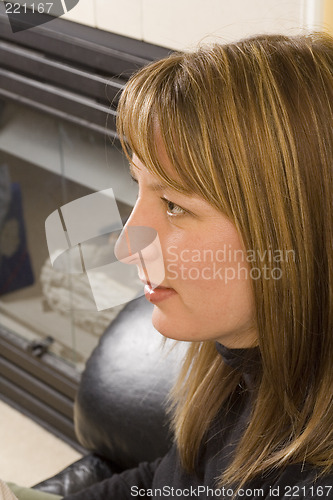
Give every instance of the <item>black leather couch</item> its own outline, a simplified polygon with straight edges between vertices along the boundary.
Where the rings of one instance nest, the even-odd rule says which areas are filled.
[[[165,454],[171,445],[171,438],[168,428],[168,421],[165,402],[170,388],[179,370],[186,345],[181,343],[172,348],[168,342],[163,346],[163,338],[151,325],[152,306],[142,297],[129,303],[105,332],[96,348],[88,361],[82,377],[75,405],[75,426],[78,440],[90,453],[55,476],[35,486],[36,489],[65,496],[79,491],[120,471],[134,466],[143,461],[150,461]]]

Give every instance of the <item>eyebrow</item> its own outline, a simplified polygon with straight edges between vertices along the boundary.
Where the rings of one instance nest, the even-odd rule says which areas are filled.
[[[152,183],[148,185],[148,188],[155,191],[159,191],[167,189],[172,189],[167,184],[157,183]],[[138,184],[138,181],[134,174],[133,176],[132,170],[131,172],[130,170],[130,175],[133,181],[137,184]]]
[[[166,183],[161,182],[159,183],[152,183],[148,185],[149,189],[156,191],[168,190],[172,190],[177,191]],[[129,165],[130,175],[131,177],[134,182],[138,184],[138,181],[135,175],[134,169],[132,164]],[[181,193],[179,194],[184,194],[185,196],[189,196],[194,193],[189,189],[184,187],[182,191],[178,191]]]

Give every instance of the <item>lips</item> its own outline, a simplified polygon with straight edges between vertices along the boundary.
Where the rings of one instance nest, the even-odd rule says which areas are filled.
[[[139,278],[145,284],[144,291],[146,299],[153,304],[157,304],[177,294],[177,292],[172,288],[167,287],[155,284],[146,280]]]

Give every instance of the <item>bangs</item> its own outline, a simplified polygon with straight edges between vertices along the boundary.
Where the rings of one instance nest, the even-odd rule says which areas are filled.
[[[117,130],[123,149],[130,163],[134,153],[150,172],[171,188],[184,194],[194,193],[202,197],[217,209],[231,216],[230,206],[224,185],[223,173],[221,169],[218,173],[215,165],[226,165],[225,161],[213,157],[210,143],[219,144],[225,142],[221,138],[223,132],[219,131],[219,141],[209,139],[204,117],[207,112],[207,104],[203,101],[202,82],[195,82],[188,59],[194,55],[174,53],[167,58],[153,63],[143,68],[129,80],[121,96],[118,107]],[[161,143],[174,170],[175,176],[166,168],[161,159]]]
[[[177,60],[180,56],[172,55],[168,59],[151,64],[140,71],[132,77],[126,86],[119,101],[117,119],[117,130],[122,147],[131,164],[133,154],[142,162],[149,171],[171,188],[183,193],[188,193],[197,191],[195,184],[189,177],[191,173],[189,168],[181,161],[182,157],[176,132],[179,128],[174,124],[181,123],[181,119],[175,111],[175,106],[172,102],[174,78],[178,68]],[[161,161],[161,154],[158,150],[158,145],[161,141],[177,175],[170,177]],[[170,71],[170,66],[174,66],[174,71]]]

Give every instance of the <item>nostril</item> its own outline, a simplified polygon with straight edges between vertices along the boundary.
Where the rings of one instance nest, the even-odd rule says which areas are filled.
[[[155,253],[147,251],[154,246],[157,236],[156,230],[152,228],[144,226],[126,226],[121,233],[115,245],[114,253],[117,259],[122,262],[128,264],[137,264],[142,256],[142,252],[146,251],[148,257],[150,253]]]

